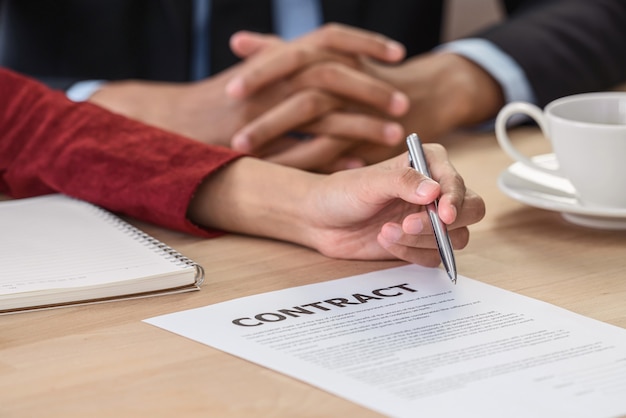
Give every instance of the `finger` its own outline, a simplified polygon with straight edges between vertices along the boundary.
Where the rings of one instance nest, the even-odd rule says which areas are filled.
[[[380,34],[361,29],[339,24],[330,23],[315,31],[301,37],[293,42],[307,42],[318,47],[333,49],[340,52],[354,54],[360,54],[383,61],[392,63],[402,60],[406,54],[404,46],[397,42]],[[248,31],[238,31],[231,37],[230,46],[234,53],[243,58],[254,54],[281,41],[277,36]]]
[[[447,226],[449,230],[455,228],[468,226],[476,223],[483,219],[486,213],[485,202],[480,196],[468,188],[462,203],[459,207],[458,214],[454,222]],[[442,205],[440,199],[440,208]],[[441,198],[443,200],[445,196]]]
[[[400,230],[401,234],[396,234],[397,244],[419,248],[425,248],[438,249],[436,237],[435,237],[430,219],[426,211],[421,212],[407,216],[403,221]],[[453,248],[458,249],[464,248],[469,243],[469,229],[465,226],[456,226],[447,228]]]
[[[336,62],[327,62],[311,66],[293,77],[290,82],[295,90],[307,88],[318,88],[338,95],[360,104],[367,105],[393,116],[402,116],[409,108],[410,102],[406,95],[391,85],[352,68]]]
[[[408,233],[406,226],[406,219],[401,226],[394,223],[389,223],[383,226],[380,233],[388,242],[407,247],[427,249],[438,249],[437,243],[428,216],[416,218],[412,221],[421,224],[422,230],[418,233]],[[466,226],[448,230],[453,249],[462,249],[466,247],[469,242],[469,230]]]
[[[432,178],[440,183],[442,195],[439,200],[439,215],[444,223],[451,224],[455,221],[466,195],[466,189],[463,178],[454,167],[448,158],[447,152],[443,146],[439,144],[430,143],[424,145],[424,149]]]
[[[474,192],[466,188],[464,181],[447,157],[447,152],[442,145],[430,143],[424,145],[424,149],[431,173],[434,180],[438,181],[441,186],[441,194],[438,205],[439,215],[444,223],[448,224],[448,230],[463,227],[479,222],[485,215],[485,204],[482,198]]]
[[[276,45],[283,42],[278,36],[247,31],[240,31],[233,34],[230,39],[230,48],[234,54],[241,58],[245,58],[258,52],[263,49]]]
[[[265,158],[269,161],[280,164],[298,168],[309,171],[324,172],[332,172],[334,167],[339,161],[343,160],[342,155],[350,146],[349,142],[326,136],[319,136],[312,139],[304,141],[297,141],[297,143],[287,149],[275,154],[269,156]],[[356,160],[351,161],[343,161],[343,164],[355,167],[364,165],[363,163]]]
[[[244,152],[250,152],[257,149],[273,139],[295,129],[308,133],[319,134],[370,141],[374,143],[390,146],[396,145],[403,139],[403,129],[400,124],[384,120],[374,116],[339,112],[329,113],[333,110],[342,107],[345,103],[338,98],[325,92],[314,89],[300,90],[281,103],[247,124],[234,135],[231,142],[232,148]]]
[[[437,249],[409,246],[400,243],[399,239],[402,234],[400,226],[396,224],[389,223],[384,225],[377,237],[378,243],[388,252],[395,257],[413,263],[428,267],[437,267],[441,262],[440,256]]]
[[[337,98],[317,90],[306,90],[294,94],[287,99],[249,123],[235,134],[231,141],[231,148],[241,152],[251,152],[260,148],[272,139],[280,136],[296,127],[307,123],[340,106],[342,102]]]
[[[371,175],[367,177],[367,181],[360,186],[365,189],[370,204],[376,204],[387,205],[392,199],[400,199],[412,204],[421,206],[432,202],[438,197],[441,191],[440,185],[436,182],[420,173],[412,168],[408,167],[408,157],[406,152],[387,161],[371,166],[378,171],[375,175]],[[420,211],[417,207],[415,211]]]
[[[427,216],[418,220],[415,219],[409,222],[405,219],[402,224],[402,236],[398,238],[397,243],[402,245],[420,248],[426,248],[437,249],[438,247],[436,238],[434,235],[432,225],[429,218]],[[447,228],[448,233],[453,249],[460,249],[465,248],[469,241],[469,229],[465,226],[460,226],[453,228]],[[408,226],[409,224],[419,222],[422,226],[422,231],[418,234],[408,232],[408,229],[414,229],[415,225]]]
[[[404,130],[401,124],[383,119],[370,115],[339,112],[333,112],[325,115],[314,122],[305,125],[298,129],[301,131],[314,134],[323,134],[336,137],[341,137],[347,140],[352,140],[356,139],[377,144],[390,146],[400,143],[404,137]]]
[[[387,62],[399,62],[406,54],[403,46],[397,42],[376,33],[337,24],[328,24],[320,29],[294,41],[279,46],[275,39],[270,39],[263,35],[257,36],[258,44],[254,46],[254,34],[250,32],[238,34],[238,38],[234,40],[236,46],[243,36],[246,51],[258,51],[263,48],[268,52],[257,56],[261,59],[254,60],[242,68],[242,72],[231,80],[226,87],[226,91],[231,97],[238,98],[246,97],[263,87],[300,69],[314,62],[332,59],[342,61],[352,62],[345,54],[355,57],[363,55]],[[243,46],[239,52],[245,52]],[[272,45],[276,48],[266,48]],[[339,53],[332,54],[331,50]]]
[[[290,43],[281,43],[258,54],[243,62],[238,73],[226,84],[225,91],[231,97],[240,99],[248,97],[262,88],[270,84],[282,79],[315,63],[326,61],[337,61],[349,66],[356,66],[354,60],[348,56],[344,56],[306,44],[292,42]]]
[[[319,47],[330,48],[342,52],[365,55],[372,58],[387,62],[397,62],[403,59],[406,53],[405,49],[403,45],[381,34],[345,25],[334,23],[328,23],[318,30],[309,33],[300,38],[302,41],[309,42]]]

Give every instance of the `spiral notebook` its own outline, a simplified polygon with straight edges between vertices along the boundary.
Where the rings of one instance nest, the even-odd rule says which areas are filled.
[[[91,204],[62,195],[48,195],[39,197],[0,202],[0,314],[81,304],[198,290],[204,276],[203,268],[171,248],[109,212]]]

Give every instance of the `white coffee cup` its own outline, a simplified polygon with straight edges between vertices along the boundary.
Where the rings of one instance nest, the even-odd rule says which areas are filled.
[[[513,102],[502,108],[496,119],[496,134],[499,144],[510,157],[532,168],[568,179],[576,190],[579,201],[583,206],[603,208],[626,208],[626,92],[605,92],[580,94],[564,97],[549,103],[543,111],[533,104],[522,102]],[[554,170],[538,164],[515,148],[507,133],[507,122],[514,114],[525,114],[536,121],[544,134],[550,141],[559,167]]]

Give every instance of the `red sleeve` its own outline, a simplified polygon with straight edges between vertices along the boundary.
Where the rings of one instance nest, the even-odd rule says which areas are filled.
[[[88,103],[74,103],[68,100],[63,93],[50,90],[43,85],[0,67],[0,191],[16,198],[53,193],[61,193],[91,202],[112,211],[170,228],[205,236],[215,235],[219,231],[209,231],[198,227],[187,219],[186,212],[195,191],[203,179],[222,166],[240,155],[229,149],[200,143],[117,115]]]

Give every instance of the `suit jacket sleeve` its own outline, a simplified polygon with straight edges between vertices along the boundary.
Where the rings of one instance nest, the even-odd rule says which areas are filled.
[[[479,35],[492,42],[515,59],[524,71],[535,92],[539,105],[544,105],[556,98],[571,94],[608,89],[626,80],[626,4],[625,0],[562,0],[549,2],[539,1],[509,1],[508,4],[518,4],[507,21],[488,29]]]
[[[202,229],[189,221],[185,214],[196,189],[205,178],[240,155],[228,149],[207,145],[124,118],[87,103],[72,103],[61,92],[53,91],[38,83],[5,69],[0,69],[0,173],[0,191],[17,198],[59,192],[94,203],[110,210],[170,228],[209,237],[220,232]]]

